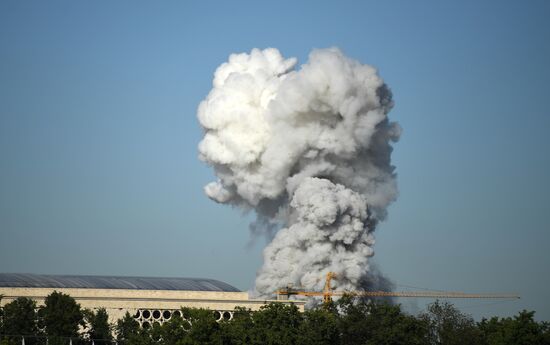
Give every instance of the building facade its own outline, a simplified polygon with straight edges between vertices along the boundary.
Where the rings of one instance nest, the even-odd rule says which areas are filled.
[[[163,278],[141,277],[92,276],[22,274],[0,273],[0,293],[3,297],[0,303],[1,307],[19,297],[27,297],[36,301],[39,306],[43,304],[46,297],[54,291],[70,295],[83,308],[94,310],[105,308],[109,315],[109,321],[113,323],[129,312],[142,327],[149,327],[156,323],[161,324],[169,320],[174,315],[179,313],[182,307],[204,308],[212,310],[218,320],[224,319],[229,320],[233,317],[233,310],[237,307],[244,307],[254,311],[271,302],[288,303],[293,303],[303,312],[305,301],[283,301],[250,299],[248,292],[244,292],[226,283],[217,280],[197,278]]]

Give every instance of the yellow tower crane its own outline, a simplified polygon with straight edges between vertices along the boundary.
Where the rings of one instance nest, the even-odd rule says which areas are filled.
[[[348,295],[366,297],[395,297],[438,298],[452,298],[475,299],[481,299],[485,298],[494,299],[519,299],[520,295],[508,294],[489,294],[454,292],[426,291],[397,292],[385,291],[334,291],[331,285],[332,278],[336,278],[336,274],[333,272],[328,272],[326,276],[325,283],[323,291],[307,291],[303,289],[296,289],[289,285],[286,288],[280,289],[275,292],[278,300],[286,300],[292,295],[309,296],[322,296],[325,303],[330,302],[333,296],[342,296],[346,294]]]

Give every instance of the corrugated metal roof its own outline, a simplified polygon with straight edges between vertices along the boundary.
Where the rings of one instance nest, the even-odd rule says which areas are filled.
[[[54,275],[29,274],[11,273],[0,273],[0,287],[25,287],[48,288],[84,288],[107,289],[126,289],[149,290],[174,290],[197,291],[219,291],[236,292],[241,291],[236,288],[226,283],[217,280],[198,278],[171,278],[149,277],[130,277],[108,276]]]

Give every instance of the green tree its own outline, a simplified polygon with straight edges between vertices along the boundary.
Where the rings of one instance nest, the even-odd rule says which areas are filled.
[[[89,310],[84,311],[85,318],[90,329],[87,332],[89,339],[93,340],[96,345],[103,345],[110,344],[113,339],[112,332],[112,328],[108,321],[108,316],[107,312],[105,308],[99,308],[96,312]]]
[[[252,343],[251,334],[254,324],[252,318],[252,312],[248,309],[241,307],[236,307],[234,311],[232,320],[228,322],[221,322],[222,343],[225,345],[248,345]]]
[[[303,313],[303,320],[299,332],[299,343],[305,345],[336,345],[340,344],[340,331],[338,325],[338,315],[325,308],[317,309],[308,310]]]
[[[542,322],[541,324],[542,334],[543,332],[542,339],[542,343],[546,345],[549,345],[550,343],[550,322]]]
[[[140,327],[138,322],[127,312],[126,312],[123,318],[118,320],[115,328],[116,338],[117,342],[121,343],[125,343],[133,336],[138,335]]]
[[[284,345],[299,344],[300,336],[300,328],[303,321],[303,316],[295,305],[288,305],[280,303],[272,303],[261,307],[259,311],[253,312],[252,317],[254,326],[250,333],[251,339],[251,344],[280,345]]]
[[[339,318],[339,326],[342,344],[351,345],[357,345],[366,344],[369,336],[366,320],[368,313],[366,306],[367,304],[362,301],[358,304],[356,299],[349,295],[343,295],[336,303],[337,308],[341,314]]]
[[[3,333],[10,336],[16,336],[14,337],[9,337],[10,341],[9,342],[13,344],[21,342],[21,336],[27,336],[25,340],[27,344],[35,344],[37,339],[33,337],[38,334],[37,324],[36,303],[31,299],[23,297],[20,297],[5,305],[3,309]]]
[[[534,320],[535,311],[529,311],[523,310],[512,318],[502,318],[494,317],[488,320],[484,318],[478,325],[483,335],[486,344],[491,345],[543,345],[550,344],[550,336],[548,324],[544,322],[539,323]]]
[[[184,319],[182,325],[186,331],[184,338],[177,342],[178,345],[200,345],[221,344],[221,331],[220,324],[216,321],[213,311],[206,309],[187,308],[186,307],[181,309],[182,315]]]
[[[176,314],[172,314],[170,320],[164,323],[161,328],[160,333],[163,344],[176,344],[187,336],[187,331],[189,330],[190,326],[189,322],[183,319],[180,315]]]
[[[372,345],[397,344],[408,344],[412,345],[425,343],[427,331],[427,323],[423,320],[415,318],[414,316],[408,315],[402,311],[400,305],[392,305],[385,301],[380,302],[363,298],[358,299],[350,296],[345,296],[338,301],[339,308],[341,311],[339,322],[342,344]]]
[[[427,339],[427,343],[431,345],[442,345],[483,344],[483,336],[481,331],[477,328],[475,323],[471,316],[461,313],[452,303],[436,301],[429,305],[426,312],[420,315],[420,319],[424,320],[427,324],[429,328]]]
[[[154,322],[151,328],[149,330],[148,328],[149,337],[152,341],[152,342],[157,344],[159,343],[163,344],[167,344],[169,343],[162,338],[163,328],[158,322]]]
[[[2,302],[3,296],[4,295],[0,294],[0,345],[4,345],[2,344],[3,340],[2,339],[2,335],[6,333],[4,331],[3,320],[3,313]]]
[[[68,295],[55,291],[46,297],[44,305],[42,308],[43,321],[45,326],[46,332],[50,340],[49,345],[64,344],[68,341],[62,339],[69,337],[78,340],[79,338],[79,326],[84,326],[83,318],[83,314],[78,303],[71,297]]]
[[[119,344],[130,345],[146,345],[153,344],[150,334],[148,329],[141,328],[138,322],[127,312],[126,312],[125,316],[117,321],[117,323],[115,327],[116,339]]]
[[[366,344],[373,345],[405,344],[416,345],[424,344],[428,328],[426,322],[418,319],[413,316],[405,314],[401,309],[400,305],[393,305],[386,302],[371,302],[367,304],[367,318],[368,340]]]

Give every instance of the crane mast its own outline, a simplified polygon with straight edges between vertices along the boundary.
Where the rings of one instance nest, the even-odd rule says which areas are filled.
[[[287,300],[290,296],[295,295],[310,297],[323,297],[323,301],[326,303],[331,301],[333,296],[340,296],[347,295],[363,297],[401,297],[424,298],[451,298],[474,299],[519,299],[520,296],[513,294],[499,294],[477,293],[450,292],[430,291],[393,292],[391,291],[334,291],[331,285],[332,278],[336,278],[335,272],[328,272],[325,279],[325,283],[323,291],[307,291],[302,289],[298,289],[288,286],[275,292],[278,300]]]

